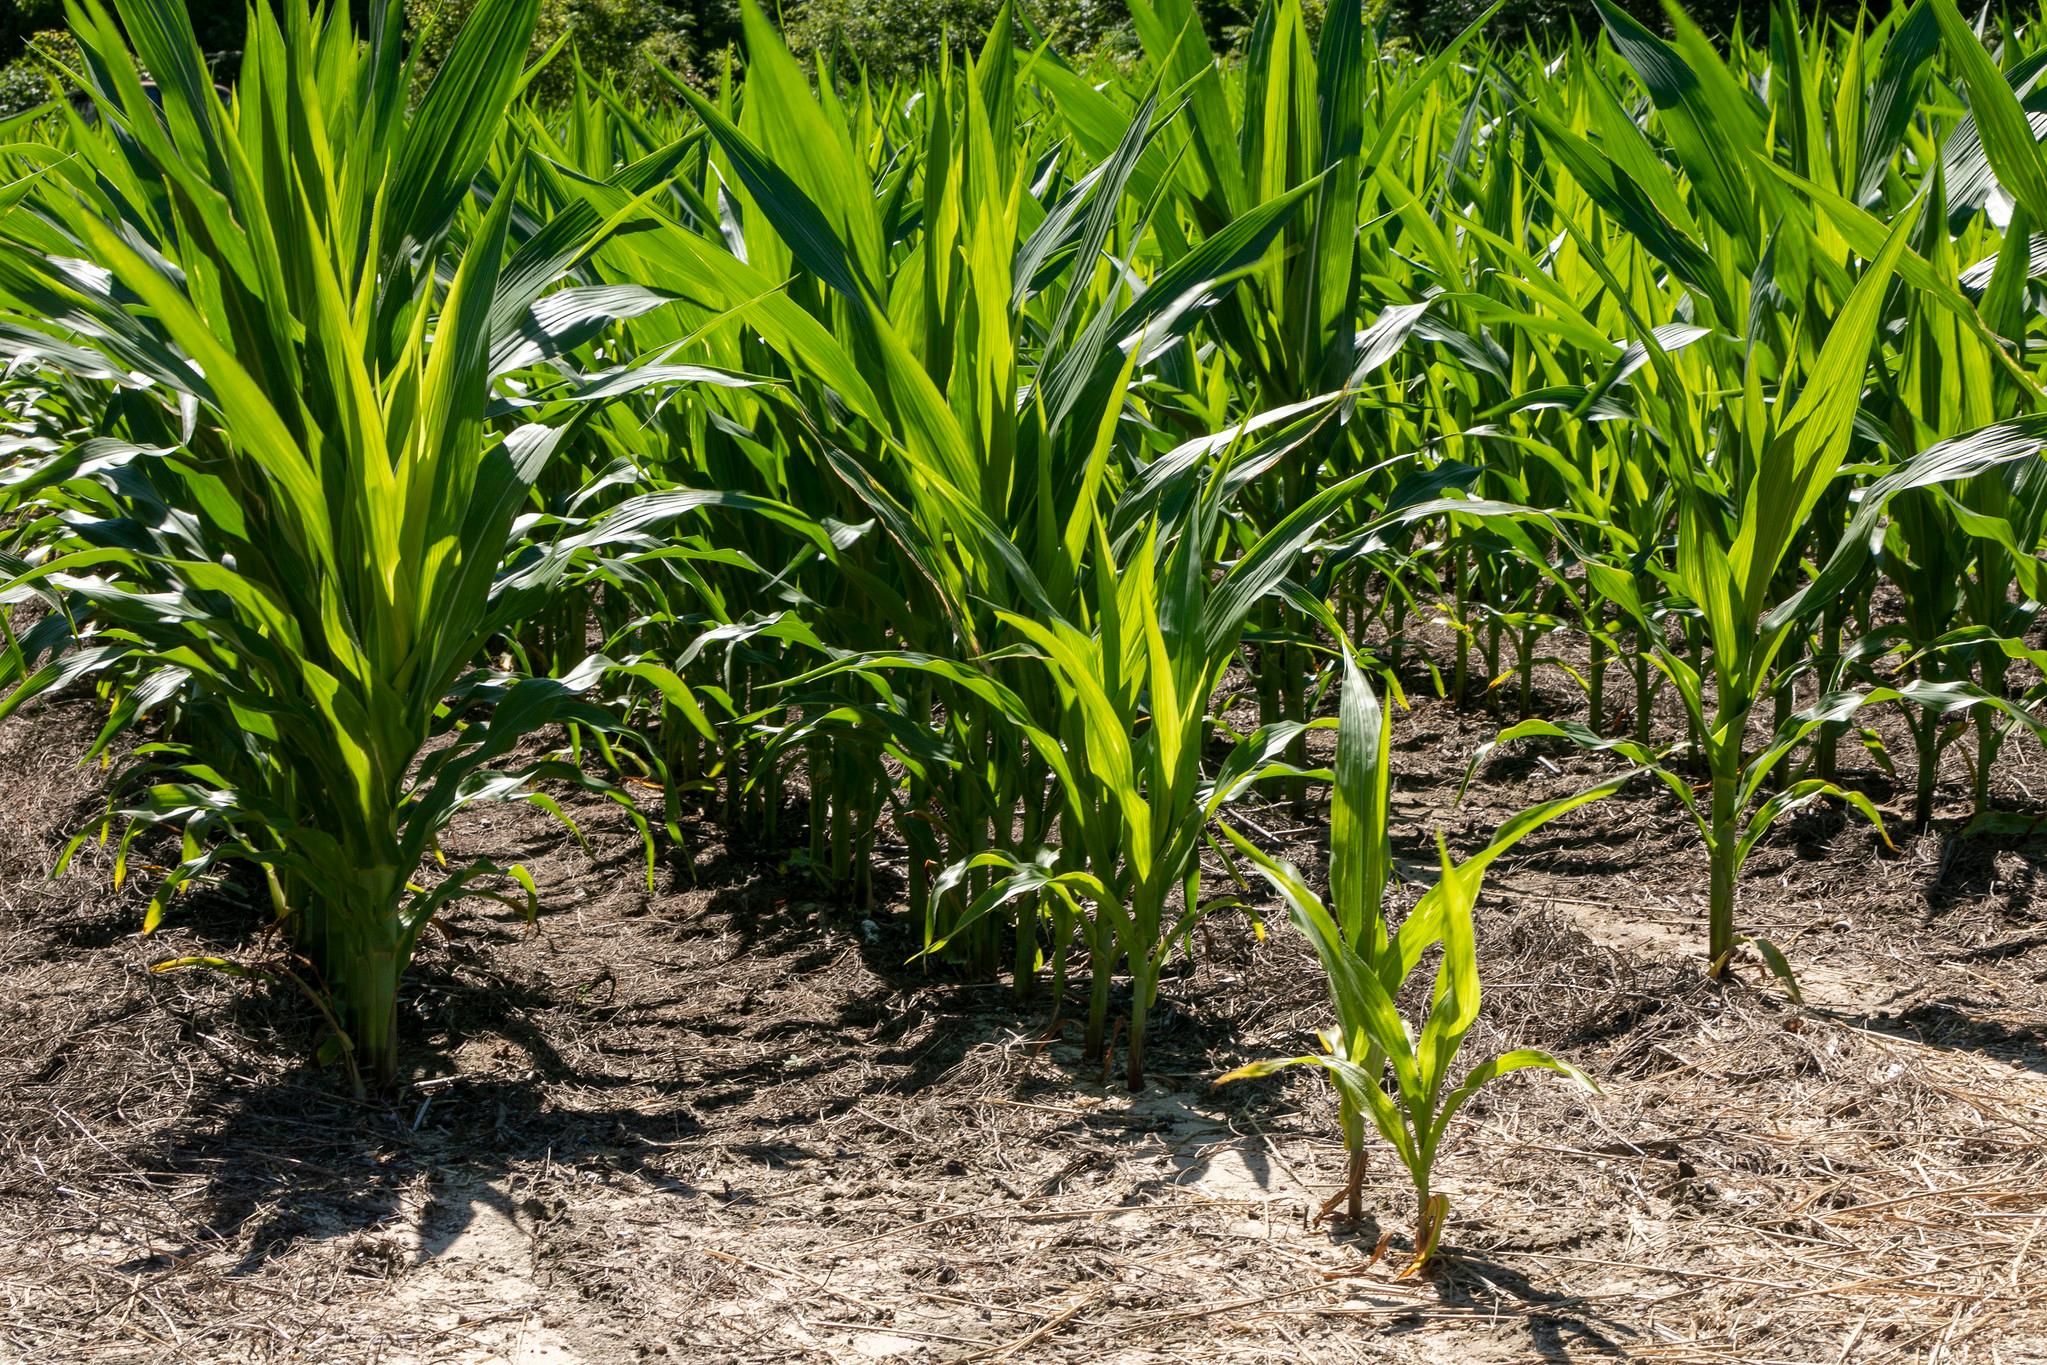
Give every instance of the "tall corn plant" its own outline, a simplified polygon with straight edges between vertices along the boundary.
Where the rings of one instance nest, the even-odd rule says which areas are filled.
[[[1367,153],[1367,41],[1357,0],[1337,0],[1325,13],[1319,44],[1311,48],[1301,7],[1293,0],[1268,0],[1258,9],[1246,43],[1239,112],[1231,128],[1221,67],[1211,53],[1190,0],[1137,1],[1131,11],[1148,57],[1170,82],[1188,88],[1187,151],[1171,184],[1189,217],[1209,234],[1251,206],[1290,192],[1308,190],[1309,202],[1290,223],[1279,244],[1215,318],[1237,383],[1247,393],[1252,411],[1263,411],[1342,387],[1353,366],[1360,286],[1355,257],[1361,181],[1385,149],[1385,136]],[[1263,721],[1305,720],[1308,654],[1282,642],[1284,617],[1275,598],[1261,605],[1262,627],[1269,640],[1257,667]],[[1317,441],[1301,446],[1246,498],[1246,509],[1267,528],[1311,498],[1343,428],[1331,424]]]
[[[2047,210],[2047,171],[2014,90],[2038,74],[2041,59],[2029,59],[2004,76],[1950,3],[1922,0],[1909,23],[1924,32],[1919,48],[1942,38],[1971,101],[1971,113],[1940,146],[1925,184],[1929,220],[1920,231],[1923,278],[1901,293],[1899,373],[1887,385],[1895,467],[1864,490],[1813,583],[1773,615],[1795,618],[1809,601],[1822,608],[1871,592],[1864,569],[1879,547],[1883,574],[1900,593],[1900,625],[1864,636],[1861,653],[1902,646],[1911,680],[1870,694],[1906,702],[1918,755],[1912,814],[1920,826],[1932,815],[1936,761],[1974,715],[1977,733],[1972,780],[1977,817],[1989,817],[1989,781],[2003,737],[2014,726],[2040,732],[2037,717],[2005,696],[2007,659],[2033,657],[2021,640],[2047,586],[2036,553],[2047,505],[2047,469],[2038,458],[2046,425],[2037,381],[2007,354],[2003,337],[2017,338],[2023,359],[2028,261],[2029,224]],[[1992,187],[2002,185],[2015,201],[2003,249],[1970,271],[1957,271],[1956,251],[1987,233],[1974,223]],[[1828,197],[1828,213],[1867,240],[1875,231],[1844,199]],[[1972,274],[1981,321],[1952,302]]]
[[[1699,365],[1688,374],[1652,337],[1645,343],[1656,381],[1656,398],[1645,405],[1670,441],[1677,520],[1674,579],[1698,613],[1710,665],[1663,640],[1653,645],[1653,661],[1675,687],[1708,771],[1703,805],[1689,779],[1636,744],[1600,741],[1581,728],[1530,720],[1504,730],[1497,743],[1533,736],[1558,736],[1614,750],[1651,768],[1686,807],[1704,839],[1709,861],[1708,960],[1712,975],[1721,975],[1742,941],[1737,934],[1738,873],[1757,842],[1780,816],[1825,795],[1845,800],[1881,827],[1880,817],[1867,796],[1813,776],[1773,790],[1773,780],[1801,743],[1826,721],[1838,721],[1876,696],[1837,695],[1756,746],[1750,739],[1750,721],[1770,691],[1773,669],[1798,628],[1799,615],[1782,609],[1793,596],[1781,573],[1848,454],[1888,290],[1917,218],[1917,203],[1894,223],[1802,373],[1780,382],[1773,402],[1766,398],[1763,375],[1777,363],[1752,335],[1735,401],[1708,390],[1718,371]],[[1774,946],[1756,941],[1779,975],[1790,976]],[[1700,440],[1710,430],[1720,443],[1709,457]]]
[[[1142,239],[1161,162],[1151,99],[1121,125],[1109,155],[1065,189],[1018,152],[1016,62],[1006,18],[999,20],[978,60],[957,78],[947,67],[926,82],[921,234],[905,252],[882,249],[913,187],[896,173],[873,184],[834,91],[811,88],[755,7],[745,7],[752,64],[738,121],[701,95],[688,95],[744,199],[748,261],[772,259],[797,271],[791,292],[833,325],[833,376],[806,395],[818,408],[814,437],[835,475],[877,523],[897,560],[890,578],[860,583],[869,615],[896,623],[895,637],[864,676],[905,678],[876,717],[911,743],[895,745],[912,772],[914,826],[930,822],[944,833],[930,860],[963,872],[929,883],[928,936],[991,974],[1002,939],[995,916],[962,917],[988,887],[990,861],[1030,856],[1050,832],[1049,758],[959,675],[988,674],[1042,721],[1057,709],[1052,680],[1010,651],[1024,637],[1017,616],[1042,623],[1085,615],[1080,606],[1093,516],[1142,454],[1131,384],[1140,367],[1183,359],[1189,333],[1234,291],[1298,211],[1308,191],[1300,186],[1249,209],[1149,278],[1118,267],[1115,245]],[[1040,959],[1037,917],[1027,905],[1012,924],[1016,984],[1026,990]],[[944,779],[925,781],[933,739],[944,753]],[[810,689],[832,672],[796,680]]]
[[[507,251],[515,195],[500,192],[481,216],[469,211],[472,186],[517,91],[539,0],[482,0],[437,78],[414,109],[396,7],[376,3],[366,43],[351,30],[347,5],[256,7],[239,87],[226,101],[214,89],[184,7],[169,0],[78,0],[69,10],[105,134],[74,125],[71,159],[51,169],[0,227],[0,337],[13,358],[122,387],[89,467],[47,471],[52,484],[81,474],[99,485],[105,510],[8,587],[43,594],[69,629],[46,663],[12,640],[3,665],[15,683],[0,712],[80,676],[110,675],[127,688],[100,742],[156,706],[173,714],[168,744],[146,745],[133,822],[182,828],[185,858],[150,907],[153,926],[170,891],[227,857],[261,866],[284,928],[325,977],[360,1069],[382,1084],[395,1077],[398,980],[429,917],[494,868],[477,862],[426,886],[413,881],[453,812],[473,801],[520,795],[536,772],[575,777],[563,763],[493,771],[521,737],[568,715],[601,727],[604,714],[575,700],[579,680],[522,680],[471,671],[485,643],[541,600],[564,559],[530,550],[505,563],[526,494],[567,425],[496,428],[490,417],[492,367],[532,324],[529,305],[602,231],[591,218]]]
[[[1057,684],[1055,764],[1067,797],[1062,834],[1083,852],[1097,898],[1091,953],[1092,987],[1087,1043],[1090,1056],[1102,1051],[1112,970],[1126,961],[1132,978],[1125,1077],[1134,1090],[1143,1084],[1150,1016],[1164,966],[1202,914],[1200,854],[1210,819],[1256,778],[1297,771],[1272,759],[1301,733],[1300,723],[1276,723],[1245,737],[1213,777],[1203,767],[1208,711],[1254,609],[1271,598],[1323,523],[1356,491],[1362,476],[1321,489],[1229,562],[1216,563],[1216,550],[1246,463],[1276,464],[1318,438],[1326,407],[1266,442],[1238,444],[1209,468],[1193,466],[1136,484],[1117,507],[1121,534],[1111,540],[1106,515],[1095,526],[1091,599],[1076,619],[1037,619],[1003,613]]]
[[[710,135],[747,231],[733,242],[751,265],[796,275],[788,293],[830,326],[836,364],[860,377],[857,391],[785,351],[822,418],[836,405],[855,409],[865,423],[819,421],[811,432],[791,433],[851,502],[844,514],[873,517],[895,562],[865,580],[832,585],[835,598],[852,586],[869,618],[891,623],[892,645],[939,657],[975,656],[993,647],[999,629],[992,604],[1043,596],[1029,566],[1057,548],[1063,521],[1051,519],[1053,491],[1092,496],[1077,480],[1095,443],[1096,417],[1064,408],[1039,386],[1022,402],[1032,301],[1048,282],[1028,260],[1028,224],[1047,215],[1032,195],[1014,131],[1016,90],[1008,18],[1000,16],[978,61],[962,73],[945,67],[925,81],[923,95],[935,111],[900,160],[922,174],[921,188],[902,167],[874,182],[862,151],[865,143],[826,79],[814,91],[757,7],[743,11],[751,60],[738,118],[692,91],[683,91]],[[910,845],[913,907],[977,969],[992,974],[1002,945],[989,924],[969,938],[955,933],[956,904],[931,892],[928,865],[1031,842],[1043,829],[1044,766],[976,697],[935,676],[865,703],[878,731],[895,730],[920,818],[900,822]],[[855,796],[849,773],[833,775],[823,718],[849,714],[806,681],[791,692],[806,716],[791,732],[809,747],[814,793],[833,790],[834,804]],[[1054,229],[1108,231],[1123,185],[1112,173],[1095,192],[1086,218],[1063,215]],[[893,218],[920,188],[921,233],[911,251],[885,249]],[[1018,927],[1016,984],[1025,989],[1038,959],[1034,921]],[[1076,303],[1092,292],[1093,259],[1070,294]],[[844,808],[813,801],[817,818],[842,823]],[[943,779],[930,780],[933,744],[942,751]],[[1121,404],[1121,386],[1091,401]]]
[[[947,871],[955,882],[982,868],[999,874],[968,905],[951,932],[965,933],[1020,898],[1052,897],[1060,947],[1054,977],[1064,986],[1064,942],[1082,917],[1092,982],[1083,1055],[1103,1059],[1112,1045],[1110,1015],[1114,978],[1126,966],[1131,980],[1124,1076],[1134,1090],[1144,1085],[1149,1019],[1164,967],[1209,906],[1201,897],[1200,855],[1211,819],[1259,779],[1308,775],[1277,758],[1306,727],[1284,722],[1245,735],[1213,774],[1204,762],[1210,705],[1253,610],[1276,590],[1323,523],[1356,490],[1357,478],[1324,489],[1232,560],[1218,561],[1231,500],[1253,472],[1273,467],[1330,420],[1334,405],[1324,400],[1273,424],[1277,433],[1249,441],[1250,422],[1181,448],[1154,463],[1109,513],[1082,505],[1068,524],[1070,569],[1081,589],[1066,612],[998,613],[1020,642],[998,654],[959,660],[899,653],[848,659],[839,671],[913,671],[943,678],[978,698],[1026,739],[1058,780],[1058,845],[1021,856],[1000,848],[974,854]],[[1051,683],[1043,690],[1012,690],[1001,679],[1019,661]]]
[[[1264,0],[1245,38],[1241,67],[1218,61],[1191,0],[1137,0],[1131,14],[1141,43],[1164,88],[1185,99],[1185,113],[1160,141],[1172,160],[1138,167],[1138,191],[1167,196],[1167,208],[1149,224],[1160,256],[1170,265],[1203,248],[1234,219],[1286,196],[1303,198],[1275,245],[1215,309],[1209,326],[1217,340],[1213,387],[1241,394],[1251,412],[1268,411],[1346,387],[1367,344],[1356,328],[1370,266],[1360,260],[1360,208],[1379,197],[1374,172],[1404,151],[1431,176],[1435,165],[1418,140],[1406,146],[1420,103],[1479,31],[1474,26],[1403,82],[1386,79],[1399,65],[1380,61],[1355,0],[1329,5],[1317,41],[1310,43],[1303,7],[1294,0]],[[1264,722],[1305,719],[1314,664],[1301,627],[1276,597],[1261,604],[1251,634],[1259,643],[1254,675]],[[1257,530],[1267,530],[1348,469],[1351,411],[1342,423],[1329,423],[1243,496],[1241,512]],[[1122,118],[1112,97],[1054,59],[1042,58],[1033,67],[1077,143],[1106,157]]]

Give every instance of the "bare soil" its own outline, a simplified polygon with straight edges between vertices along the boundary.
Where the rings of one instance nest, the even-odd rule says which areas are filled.
[[[593,857],[538,811],[502,808],[465,819],[448,854],[525,861],[546,894],[537,928],[485,901],[462,910],[423,946],[403,1004],[410,1074],[395,1102],[355,1103],[341,1075],[312,1061],[319,1016],[289,987],[149,966],[184,953],[262,957],[255,906],[232,883],[183,898],[158,934],[138,935],[149,868],[115,888],[112,852],[88,847],[61,880],[46,876],[67,836],[103,808],[102,773],[75,765],[97,717],[75,702],[0,725],[0,1362],[276,1361],[576,1365],[632,1361],[1825,1361],[2047,1362],[2047,926],[2039,903],[2047,836],[1961,837],[1966,774],[1951,770],[1934,826],[1914,835],[1885,776],[1866,764],[1856,778],[1887,806],[1895,852],[1861,822],[1815,807],[1771,833],[1744,883],[1746,925],[1787,951],[1806,991],[1800,1008],[1752,962],[1725,988],[1702,980],[1704,856],[1682,810],[1648,782],[1558,822],[1495,867],[1478,926],[1488,1004],[1472,1054],[1526,1044],[1565,1053],[1600,1081],[1596,1097],[1544,1076],[1507,1081],[1468,1109],[1441,1165],[1453,1219],[1435,1272],[1399,1279],[1415,1210],[1391,1157],[1374,1157],[1362,1229],[1311,1220],[1342,1175],[1332,1100],[1306,1072],[1216,1090],[1212,1079],[1246,1060],[1309,1050],[1327,1009],[1313,959],[1275,908],[1215,915],[1160,1003],[1151,1086],[1135,1097],[1081,1061],[1071,1034],[1044,1038],[1049,1003],[910,963],[919,933],[899,909],[831,904],[772,851],[725,847],[708,826],[647,885],[637,837],[603,802],[579,808]],[[1464,766],[1501,723],[1416,690],[1395,724],[1399,847],[1419,865],[1437,828],[1469,850],[1515,809],[1606,776],[1610,761],[1535,747],[1496,756],[1457,806]],[[1274,805],[1248,822],[1318,877],[1327,816]],[[2003,804],[2047,818],[2047,765],[2035,743],[2013,740],[1999,778]],[[1546,673],[1538,704],[1565,715],[1579,703]]]

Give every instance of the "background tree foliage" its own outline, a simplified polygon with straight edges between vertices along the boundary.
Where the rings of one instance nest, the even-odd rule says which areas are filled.
[[[545,0],[534,38],[535,52],[543,52],[566,35],[584,69],[608,74],[628,86],[650,93],[659,83],[656,66],[679,72],[700,84],[714,75],[722,54],[737,37],[736,0]],[[437,67],[477,0],[403,0],[410,28],[431,69]],[[573,65],[561,61],[541,77],[541,94],[565,94],[573,86]]]
[[[698,84],[710,84],[738,37],[738,0],[545,0],[535,42],[540,51],[567,34],[584,68],[608,73],[630,87],[647,90],[658,84],[655,67],[676,71]],[[785,0],[776,8],[791,48],[808,59],[828,58],[842,68],[860,64],[881,79],[917,68],[949,45],[956,54],[978,45],[1001,0]],[[28,45],[36,34],[63,30],[63,0],[0,0],[0,115],[27,107],[46,97],[50,72]],[[1127,0],[1021,0],[1022,13],[1063,53],[1135,57]],[[1492,0],[1380,0],[1385,28],[1426,46],[1449,40],[1487,10]],[[1599,27],[1591,0],[1506,0],[1491,25],[1497,38],[1590,31]],[[435,67],[477,0],[393,0],[404,5],[414,37]],[[221,54],[228,74],[241,47],[247,12],[242,0],[191,0],[193,24],[207,52]],[[1233,46],[1247,30],[1256,0],[1197,0],[1208,33]],[[1707,32],[1728,33],[1743,19],[1743,0],[1689,0],[1685,7]],[[1661,28],[1660,0],[1624,0],[1623,8]],[[1748,28],[1762,24],[1769,6],[1763,0],[1748,0]],[[567,62],[543,79],[565,91],[574,76]],[[1311,28],[1319,22],[1323,4],[1304,5]],[[1829,10],[1827,0],[1797,0],[1817,14]],[[1872,18],[1889,10],[1888,0],[1872,0]],[[1854,15],[1846,0],[1832,0],[1845,19]],[[368,10],[370,0],[352,0],[359,13]]]

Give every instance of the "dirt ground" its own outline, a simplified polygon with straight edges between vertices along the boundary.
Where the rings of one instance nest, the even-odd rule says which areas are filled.
[[[1137,1097],[1082,1063],[1071,1037],[1041,1043],[1047,1007],[908,964],[917,936],[900,912],[828,904],[770,853],[724,848],[708,830],[647,889],[631,829],[600,805],[583,809],[594,859],[537,811],[499,809],[466,820],[448,851],[526,861],[546,895],[537,932],[488,902],[469,906],[423,947],[403,1006],[410,1078],[395,1103],[356,1104],[340,1076],[309,1061],[318,1016],[290,990],[148,965],[185,952],[245,952],[254,913],[231,886],[185,899],[156,936],[138,936],[148,869],[115,890],[110,855],[88,850],[61,880],[46,877],[67,835],[103,803],[99,773],[74,766],[95,718],[78,702],[0,725],[0,1362],[279,1361],[573,1365],[634,1361],[1439,1361],[2044,1362],[2047,1350],[2047,929],[2038,902],[2047,837],[1961,838],[1963,773],[1952,769],[1935,826],[1913,836],[1879,773],[1863,774],[1892,815],[1893,853],[1862,823],[1816,809],[1772,833],[1744,882],[1747,926],[1785,947],[1806,989],[1801,1009],[1752,966],[1728,989],[1700,978],[1705,857],[1675,802],[1647,782],[1551,826],[1494,869],[1479,914],[1487,1009],[1472,1054],[1525,1043],[1567,1054],[1600,1082],[1594,1097],[1544,1075],[1505,1082],[1470,1108],[1441,1165],[1454,1210],[1437,1272],[1397,1279],[1414,1210],[1390,1156],[1373,1159],[1363,1229],[1311,1222],[1342,1168],[1331,1100],[1311,1074],[1214,1089],[1212,1078],[1248,1059],[1308,1050],[1326,1007],[1312,958],[1282,917],[1215,916],[1187,975],[1169,976],[1158,1013],[1152,1086]],[[1467,759],[1499,723],[1418,698],[1396,724],[1397,839],[1417,859],[1438,827],[1469,849],[1514,809],[1605,776],[1607,760],[1528,748],[1493,760],[1463,807],[1452,804]],[[1318,875],[1324,816],[1273,807],[1246,825]],[[2047,817],[2047,759],[2016,740],[1999,778],[2005,804]]]

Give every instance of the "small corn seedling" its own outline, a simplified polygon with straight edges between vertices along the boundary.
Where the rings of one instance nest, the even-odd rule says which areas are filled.
[[[1516,1049],[1488,1058],[1451,1082],[1459,1053],[1479,1014],[1481,993],[1472,913],[1487,865],[1526,835],[1560,815],[1619,790],[1623,778],[1526,810],[1505,825],[1487,848],[1462,863],[1453,862],[1439,836],[1440,879],[1424,893],[1397,931],[1388,932],[1383,896],[1394,866],[1388,837],[1390,721],[1355,662],[1346,656],[1331,821],[1331,903],[1316,895],[1293,865],[1272,859],[1227,825],[1224,832],[1282,897],[1296,926],[1312,944],[1323,967],[1337,1024],[1323,1033],[1321,1054],[1256,1061],[1225,1074],[1217,1084],[1266,1075],[1294,1066],[1320,1067],[1335,1089],[1349,1164],[1347,1183],[1322,1210],[1327,1217],[1342,1200],[1352,1221],[1361,1217],[1365,1120],[1394,1150],[1413,1183],[1418,1209],[1411,1274],[1431,1260],[1446,1224],[1449,1200],[1431,1184],[1438,1157],[1456,1113],[1488,1083],[1513,1071],[1535,1068],[1556,1072],[1593,1091],[1591,1080],[1569,1063],[1537,1049]],[[1429,950],[1439,944],[1442,951],[1419,1036],[1400,1011],[1398,996]],[[1390,1067],[1392,1089],[1382,1083]]]

